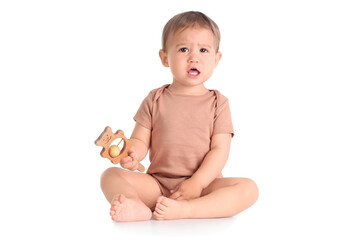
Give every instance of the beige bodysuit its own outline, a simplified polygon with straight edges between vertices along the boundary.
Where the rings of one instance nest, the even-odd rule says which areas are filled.
[[[168,88],[169,84],[162,87],[152,90],[149,94],[143,101],[134,118],[137,123],[151,130],[150,157],[150,164],[147,173],[153,176],[158,182],[163,195],[170,196],[170,190],[174,189],[178,184],[192,176],[200,166],[204,158],[209,151],[212,136],[219,133],[225,133],[234,134],[228,99],[216,90],[211,90],[207,93],[199,96],[179,95],[172,93]]]

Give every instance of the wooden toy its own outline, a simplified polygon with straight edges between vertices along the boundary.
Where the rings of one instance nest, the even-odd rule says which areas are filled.
[[[96,145],[99,146],[103,147],[103,148],[100,154],[102,157],[110,159],[113,164],[118,164],[122,158],[124,158],[128,156],[128,151],[131,147],[131,141],[127,139],[124,135],[124,133],[122,130],[118,130],[115,134],[112,132],[111,128],[107,126],[104,131],[103,131],[95,142]],[[141,172],[145,172],[145,168],[140,162],[137,170]],[[111,144],[114,140],[120,138],[121,138],[121,141],[116,145],[111,145]],[[119,144],[123,141],[124,141],[124,145],[122,149],[120,151]]]

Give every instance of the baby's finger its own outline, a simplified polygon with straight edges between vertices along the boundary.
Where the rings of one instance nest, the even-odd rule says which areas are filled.
[[[170,190],[171,195],[172,194],[178,191],[179,189],[179,185],[175,187],[175,189]]]
[[[138,162],[135,160],[131,162],[131,166],[130,170],[135,171],[138,167]]]
[[[120,164],[122,167],[128,169],[132,167],[132,163],[131,158],[126,157],[126,158],[121,159]]]
[[[127,164],[123,164],[121,165],[123,168],[131,170],[131,164],[129,163],[125,163]]]
[[[181,196],[181,193],[177,191],[177,192],[174,193],[168,198],[176,200]]]
[[[126,158],[122,158],[120,161],[121,164],[125,164],[129,162],[130,162],[131,158],[129,157],[124,157]]]
[[[135,152],[129,152],[129,156],[132,158],[136,158],[136,156],[137,156]]]

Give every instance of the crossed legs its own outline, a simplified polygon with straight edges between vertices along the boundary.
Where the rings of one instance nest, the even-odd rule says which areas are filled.
[[[127,171],[119,168],[114,167],[106,170],[101,177],[101,186],[105,196],[111,204],[111,209],[110,214],[114,221],[142,221],[151,219],[152,215],[158,220],[186,218],[205,218],[228,217],[236,215],[249,207],[256,202],[258,195],[258,190],[257,186],[252,180],[244,178],[219,178],[214,180],[208,187],[204,189],[200,198],[184,201],[177,201],[161,196],[161,192],[156,180],[147,174]],[[154,210],[153,214],[151,210]]]

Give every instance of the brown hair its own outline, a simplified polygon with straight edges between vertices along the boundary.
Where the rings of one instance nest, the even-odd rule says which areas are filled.
[[[216,23],[211,19],[204,14],[200,12],[192,11],[181,13],[176,15],[168,21],[164,27],[162,37],[162,49],[166,52],[166,45],[170,34],[173,34],[180,30],[187,28],[195,27],[197,25],[208,29],[212,31],[215,37],[216,43],[216,53],[219,49],[220,37],[220,31]]]

